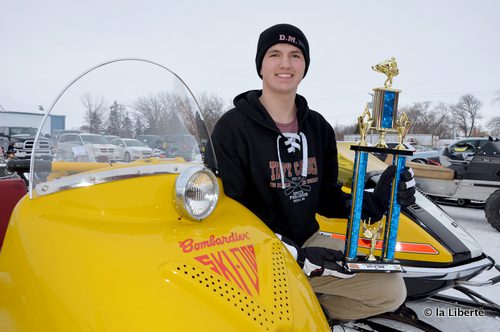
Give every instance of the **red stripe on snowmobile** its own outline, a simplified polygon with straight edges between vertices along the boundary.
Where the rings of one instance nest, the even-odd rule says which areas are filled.
[[[432,245],[424,243],[416,243],[400,242],[398,241],[396,245],[396,252],[403,252],[423,254],[440,254]],[[370,239],[360,237],[358,241],[358,247],[370,248]],[[331,233],[330,237],[338,239],[345,240],[346,236],[342,234],[335,233]],[[378,240],[375,248],[381,250],[383,245],[383,240]]]

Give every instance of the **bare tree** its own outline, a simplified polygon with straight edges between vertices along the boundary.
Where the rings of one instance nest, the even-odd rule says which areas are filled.
[[[133,103],[133,107],[136,113],[136,119],[140,122],[144,129],[144,133],[147,134],[161,135],[165,133],[167,126],[170,111],[173,107],[174,99],[172,95],[168,93],[163,92],[155,95],[150,95],[146,97],[141,97]]]
[[[500,105],[500,90],[496,90],[495,92],[495,96],[492,101],[492,105],[493,104],[496,105],[494,104]]]
[[[223,99],[215,95],[201,94],[198,99],[203,117],[207,126],[204,125],[197,107],[192,100],[186,96],[163,92],[158,94],[139,98],[133,105],[136,121],[135,123],[136,135],[138,130],[146,134],[164,135],[167,134],[188,134],[207,139],[209,135],[207,131],[211,131],[220,117],[225,112]]]
[[[491,135],[496,137],[500,136],[500,117],[494,117],[488,122],[487,127],[490,131]],[[494,95],[495,93],[495,96],[492,101],[492,105],[496,105],[500,106],[500,90],[495,90]]]
[[[476,125],[476,120],[481,119],[480,110],[482,106],[482,102],[471,94],[466,94],[461,97],[456,105],[455,104],[451,111],[453,121],[459,130],[462,131],[465,137],[470,137],[474,130]]]
[[[190,134],[196,137],[198,137],[199,130],[198,129],[199,117],[197,117],[196,106],[192,104],[188,98],[176,94],[175,99],[175,105],[176,115],[181,117],[185,126]]]
[[[225,108],[225,104],[222,98],[218,96],[213,94],[209,95],[205,92],[197,97],[200,104],[201,110],[202,115],[206,123],[209,132],[211,133],[216,123],[226,110]]]
[[[411,122],[411,126],[410,133],[417,134],[430,134],[433,136],[445,137],[450,136],[451,129],[450,122],[450,112],[451,106],[441,102],[434,107],[430,101],[425,101],[423,102],[417,102],[410,106],[404,106],[400,108],[399,113],[406,112]]]
[[[434,141],[434,135],[443,138],[452,138],[452,125],[450,119],[450,117],[452,106],[443,102],[439,102],[434,108],[433,106],[432,113],[428,115],[432,118],[429,129],[431,132],[432,137],[432,141]]]
[[[417,102],[410,106],[404,106],[400,108],[399,113],[400,115],[405,111],[408,117],[411,122],[411,126],[410,133],[419,134],[425,133],[425,134],[429,133],[430,124],[433,122],[431,107],[432,103],[429,101],[424,101],[422,102]]]
[[[103,129],[103,125],[104,121],[103,119],[106,107],[106,103],[103,97],[97,98],[92,97],[90,93],[85,93],[80,99],[85,108],[85,113],[84,118],[86,122],[85,125],[90,133],[101,133]]]
[[[490,130],[492,136],[499,137],[500,135],[500,116],[499,118],[498,116],[493,118],[488,122],[487,126]]]
[[[186,134],[188,131],[195,130],[195,118],[193,114],[193,107],[187,98],[166,92],[162,92],[155,95],[150,95],[146,97],[141,97],[132,104],[135,111],[136,123],[136,133],[138,123],[140,126],[140,130],[145,134],[161,135],[170,134]]]
[[[482,137],[490,135],[489,134],[487,131],[483,130],[482,126],[478,123],[477,123],[475,127],[473,129],[470,136],[478,137]]]
[[[343,125],[336,123],[333,127],[335,133],[336,139],[337,140],[339,141],[344,140],[345,136],[348,135],[358,134],[359,133],[358,129],[358,125],[357,123],[350,125]]]

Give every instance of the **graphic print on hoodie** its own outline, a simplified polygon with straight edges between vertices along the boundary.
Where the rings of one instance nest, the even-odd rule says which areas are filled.
[[[269,161],[270,175],[270,188],[278,188],[284,190],[285,195],[288,196],[291,201],[295,203],[305,200],[311,190],[311,184],[318,182],[317,162],[315,157],[308,157],[307,137],[302,133],[285,133],[278,135],[276,146],[278,160]],[[282,162],[280,144],[284,144],[286,149],[286,153],[292,154],[296,151],[302,154],[302,159],[288,162]]]

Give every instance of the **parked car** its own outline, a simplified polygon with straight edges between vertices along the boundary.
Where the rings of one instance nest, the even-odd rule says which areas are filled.
[[[119,159],[118,156],[115,145],[110,144],[106,137],[98,134],[82,133],[81,134],[75,133],[69,133],[60,135],[57,145],[56,154],[56,160],[75,161],[90,161],[105,162]]]
[[[406,149],[413,151],[413,155],[406,157],[406,161],[410,161],[425,164],[438,164],[439,157],[442,151],[438,150],[434,150],[417,144],[407,143],[403,143]],[[376,154],[378,158],[384,161],[387,156],[385,153]],[[388,147],[392,149],[396,147],[398,143],[394,143],[390,142],[392,143],[387,143]]]
[[[193,158],[193,151],[199,148],[198,143],[194,136],[187,134],[172,134],[164,137],[164,145],[163,147],[166,152],[168,157],[181,157],[190,162]]]
[[[151,157],[153,150],[144,143],[136,139],[124,138],[118,138],[111,141],[111,144],[115,145],[117,153],[119,159],[123,159],[127,162],[134,160]]]
[[[135,139],[139,140],[144,143],[148,146],[153,149],[157,148],[158,149],[162,149],[164,141],[162,137],[158,135],[138,135]]]
[[[67,130],[66,130],[59,129],[54,131],[51,138],[55,141],[53,142],[56,143],[61,135],[64,134],[77,134],[84,133],[83,131],[75,129]]]
[[[114,140],[120,138],[119,136],[113,135],[105,135],[105,136],[108,140],[110,143]]]

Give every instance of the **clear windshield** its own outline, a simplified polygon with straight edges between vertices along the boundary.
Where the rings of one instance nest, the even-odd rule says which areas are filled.
[[[83,180],[88,173],[94,170],[117,165],[123,175],[129,167],[132,174],[143,174],[136,168],[147,159],[148,163],[210,163],[215,165],[215,158],[211,153],[209,134],[198,105],[190,90],[178,76],[162,65],[142,59],[121,59],[108,62],[90,69],[73,80],[55,99],[45,116],[40,128],[50,131],[53,142],[50,161],[42,160],[35,151],[31,160],[30,179],[30,197],[36,197],[35,192],[50,187],[52,181],[64,182],[60,178],[71,177],[66,186],[58,186],[64,189],[78,186],[79,177]],[[130,151],[110,143],[107,137],[129,139],[137,139],[137,141],[124,141],[131,146],[150,146],[152,153],[130,156]],[[37,141],[47,139],[38,134]],[[43,146],[39,144],[35,144],[35,150]],[[171,144],[173,137],[176,144]]]

